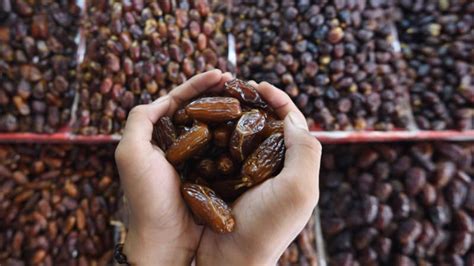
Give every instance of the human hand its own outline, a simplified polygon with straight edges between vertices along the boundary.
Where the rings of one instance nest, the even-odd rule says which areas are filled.
[[[321,154],[322,149],[320,143],[309,133],[305,118],[286,94],[268,83],[263,82],[259,84],[253,83],[266,102],[274,108],[280,118],[284,120],[284,133],[286,149],[284,169],[276,177],[272,178],[244,193],[232,206],[232,212],[236,221],[236,226],[234,232],[227,234],[218,234],[205,227],[198,249],[196,259],[198,265],[275,265],[278,259],[291,242],[304,227],[317,203],[319,196],[319,173]]]
[[[130,263],[141,265],[163,265],[167,264],[180,265],[189,265],[192,260],[198,246],[203,227],[196,225],[180,194],[180,178],[173,166],[165,159],[163,151],[151,143],[153,124],[161,117],[165,115],[171,116],[182,104],[205,91],[211,91],[223,87],[225,82],[232,78],[229,73],[224,74],[218,70],[213,70],[196,76],[173,90],[166,96],[160,98],[151,104],[135,106],[129,114],[122,138],[116,150],[115,155],[117,165],[125,195],[128,201],[130,218],[129,230],[123,249]]]

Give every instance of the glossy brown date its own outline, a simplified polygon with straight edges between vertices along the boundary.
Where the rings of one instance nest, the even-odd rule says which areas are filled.
[[[182,194],[185,201],[198,220],[203,222],[214,231],[218,233],[228,233],[233,231],[235,226],[235,221],[233,215],[232,217],[231,209],[222,199],[218,197],[214,191],[208,187],[196,184],[184,183],[181,188]]]
[[[166,158],[170,163],[174,165],[178,165],[191,157],[197,153],[207,145],[211,139],[211,134],[209,130],[207,125],[201,123],[197,123],[188,131],[179,137],[177,139],[168,149],[166,153]]]
[[[255,107],[265,109],[267,108],[267,104],[262,100],[259,94],[255,88],[248,83],[238,79],[235,79],[230,81],[226,82],[225,87],[225,92],[229,95],[240,100],[241,102],[249,105]]]
[[[220,126],[213,130],[213,141],[216,146],[224,148],[228,146],[231,137],[232,131],[232,130],[229,126],[225,125],[224,126]]]
[[[263,142],[245,161],[242,167],[242,180],[250,187],[260,183],[277,174],[281,169],[283,165],[285,150],[284,139],[283,134],[277,133],[272,135]]]
[[[265,127],[265,116],[260,110],[254,109],[250,111],[243,114],[237,123],[236,127],[232,134],[229,145],[229,149],[231,154],[236,160],[243,161],[255,148],[258,144],[258,141],[260,137],[259,134]]]
[[[187,125],[191,123],[192,121],[192,120],[186,112],[186,110],[184,109],[180,109],[174,114],[173,119],[174,123],[177,125]]]
[[[192,102],[186,106],[186,112],[190,117],[199,121],[206,122],[223,122],[236,119],[240,117],[242,113],[240,104],[238,100],[234,98],[228,97],[203,97]]]
[[[170,118],[166,116],[161,118],[160,118],[154,126],[153,133],[153,141],[164,151],[166,151],[173,143],[176,139],[176,131],[174,126]]]
[[[264,138],[268,138],[271,135],[275,133],[283,133],[284,131],[284,126],[283,121],[280,120],[268,119],[267,120],[261,134]]]

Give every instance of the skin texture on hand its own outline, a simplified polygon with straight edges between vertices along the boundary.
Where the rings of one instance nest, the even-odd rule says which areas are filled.
[[[287,148],[284,167],[280,174],[249,190],[233,204],[233,213],[237,224],[234,232],[227,234],[217,234],[206,228],[196,225],[180,194],[180,182],[178,174],[171,164],[167,162],[162,151],[151,143],[153,125],[160,117],[167,115],[171,116],[183,103],[206,91],[218,91],[224,87],[224,83],[232,78],[229,73],[223,74],[217,69],[196,76],[175,89],[165,96],[148,105],[137,106],[130,112],[122,139],[117,148],[115,156],[123,188],[130,207],[130,226],[124,249],[130,263],[141,265],[189,265],[194,258],[198,265],[250,265],[275,264],[285,249],[303,228],[310,216],[318,200],[319,192],[319,166],[322,148],[315,138],[310,135],[304,117],[285,93],[265,82],[259,84],[253,83],[261,95],[284,121],[285,144]]]

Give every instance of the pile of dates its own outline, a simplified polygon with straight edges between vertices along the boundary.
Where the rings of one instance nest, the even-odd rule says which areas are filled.
[[[83,62],[81,62],[79,79],[80,87],[78,91],[80,98],[75,128],[79,134],[89,135],[121,133],[128,113],[133,106],[140,104],[148,104],[193,76],[217,68],[224,72],[233,70],[227,60],[227,37],[220,29],[224,19],[224,13],[218,11],[220,4],[212,5],[207,1],[158,1],[88,1],[88,9],[83,28],[87,46]]]
[[[319,202],[322,228],[331,265],[474,265],[473,233],[474,229],[473,215],[474,211],[474,146],[472,142],[463,144],[444,142],[433,143],[424,142],[400,144],[351,145],[342,150],[337,146],[326,146],[321,165],[321,197]]]
[[[0,145],[0,218],[0,265],[109,265],[113,256],[114,232],[109,223],[118,210],[120,195],[118,176],[113,159],[115,145],[102,145],[90,147],[84,147],[68,145]]]
[[[166,154],[166,158],[180,173],[183,179],[182,190],[183,197],[195,216],[196,220],[205,224],[215,232],[224,233],[232,232],[235,226],[235,222],[228,204],[233,201],[248,189],[279,173],[283,165],[285,150],[283,131],[283,124],[263,100],[255,89],[248,83],[236,79],[226,83],[222,96],[210,95],[195,99],[174,114],[174,118],[162,117],[155,125],[153,140]]]
[[[411,82],[409,88],[411,105],[416,122],[420,129],[431,130],[443,130],[450,129],[469,130],[473,128],[474,106],[474,33],[473,29],[474,1],[407,1],[401,0],[398,4],[400,14],[397,24],[403,55],[408,64],[408,75]]]
[[[75,59],[77,48],[75,40],[79,30],[80,9],[75,0],[49,1],[1,0],[0,5],[0,132],[22,132],[51,133],[56,132],[70,121],[74,95],[77,85],[75,80],[77,63]]]
[[[408,128],[412,126],[408,103],[406,63],[395,48],[397,36],[392,25],[393,1],[365,1],[343,0],[305,1],[246,1],[234,0],[231,12],[232,21],[224,24],[225,29],[232,33],[236,39],[238,74],[241,78],[258,81],[268,81],[288,93],[308,119],[309,124],[314,121],[325,130],[391,130],[395,128]]]

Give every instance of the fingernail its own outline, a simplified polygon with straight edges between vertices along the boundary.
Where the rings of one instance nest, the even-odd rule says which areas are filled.
[[[304,117],[293,111],[291,111],[287,116],[285,119],[289,119],[290,123],[294,126],[298,128],[300,128],[304,130],[308,130],[308,126],[306,121]]]
[[[157,99],[150,104],[155,105],[156,105],[164,102],[168,100],[169,99],[169,95],[166,95]]]

